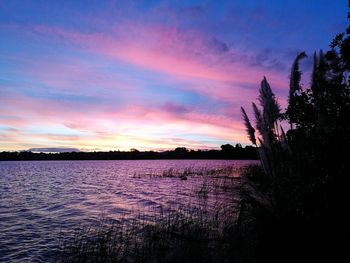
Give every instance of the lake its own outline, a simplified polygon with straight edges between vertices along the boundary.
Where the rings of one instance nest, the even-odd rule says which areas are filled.
[[[145,215],[151,215],[165,209],[178,208],[182,206],[198,207],[209,211],[220,206],[233,210],[237,208],[239,201],[239,171],[242,167],[257,161],[229,160],[154,160],[126,161],[44,161],[0,162],[0,262],[43,262],[52,261],[59,248],[59,243],[62,238],[73,235],[74,231],[80,228],[98,223],[103,218],[118,220],[129,220],[141,213]]]

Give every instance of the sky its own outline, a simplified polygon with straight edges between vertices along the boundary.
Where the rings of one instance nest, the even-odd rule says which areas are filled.
[[[131,0],[127,1],[79,0],[70,1],[60,0],[0,0],[0,151],[39,149],[50,151],[50,149],[92,151],[127,150],[134,148],[141,150],[166,150],[181,146],[191,149],[217,149],[223,144],[249,144],[241,118],[240,106],[244,106],[250,113],[251,102],[256,100],[260,81],[266,76],[282,107],[286,105],[290,67],[295,56],[302,51],[306,51],[310,58],[315,50],[327,50],[331,39],[347,27],[347,0],[281,0],[181,1]],[[309,83],[307,73],[311,67],[311,59],[306,59],[301,66],[305,72],[303,82],[306,87]]]

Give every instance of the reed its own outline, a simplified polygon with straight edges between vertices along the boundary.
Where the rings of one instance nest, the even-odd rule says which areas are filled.
[[[136,176],[147,176],[151,174],[156,178],[174,177],[179,175],[194,176],[203,181],[192,189],[192,197],[188,204],[178,203],[169,207],[154,207],[154,213],[146,213],[134,211],[132,219],[127,218],[113,219],[106,219],[102,216],[99,224],[92,226],[85,226],[74,234],[72,238],[61,239],[60,251],[57,261],[62,262],[231,262],[237,260],[239,253],[239,247],[236,233],[239,203],[237,199],[235,204],[227,199],[222,200],[223,196],[239,198],[240,180],[236,175],[247,168],[235,168],[227,166],[215,169],[211,168],[198,168],[188,167],[184,169],[170,169],[158,174],[154,172]]]
[[[234,238],[235,216],[229,213],[217,215],[219,212],[215,214],[209,213],[200,209],[195,209],[191,207],[178,207],[173,209],[163,209],[158,213],[151,217],[140,214],[136,219],[130,220],[113,221],[109,220],[101,220],[100,224],[92,228],[87,228],[76,233],[76,237],[71,240],[62,241],[61,252],[58,258],[58,262],[226,262],[231,261],[234,257],[235,245]]]

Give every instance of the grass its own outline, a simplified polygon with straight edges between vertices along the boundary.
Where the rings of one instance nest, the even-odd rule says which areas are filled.
[[[80,231],[73,240],[65,240],[62,244],[62,252],[59,256],[58,262],[224,262],[231,261],[233,249],[233,233],[235,229],[235,215],[226,214],[226,216],[220,218],[200,210],[183,208],[181,209],[164,211],[155,215],[151,218],[139,215],[137,218],[130,221],[114,221],[102,220],[100,225]]]
[[[241,258],[241,254],[237,232],[240,227],[237,223],[239,222],[237,208],[233,210],[231,204],[215,201],[210,204],[206,202],[213,196],[232,193],[239,186],[233,176],[235,172],[233,168],[224,167],[219,169],[199,169],[187,168],[181,171],[170,169],[165,171],[156,177],[176,177],[182,175],[203,177],[203,181],[197,188],[193,189],[194,197],[203,201],[204,205],[198,206],[179,204],[175,207],[162,208],[152,215],[139,213],[132,219],[109,220],[101,218],[101,223],[95,226],[86,228],[78,231],[73,239],[61,240],[61,252],[58,256],[58,262],[196,262],[236,262]]]
[[[151,178],[156,177],[161,178],[165,178],[170,177],[168,178],[180,177],[187,176],[185,177],[196,176],[209,176],[213,177],[222,176],[238,177],[245,168],[243,167],[226,166],[218,168],[196,167],[198,168],[192,167],[187,167],[183,169],[179,169],[169,168],[164,170],[160,173],[155,171],[151,171],[147,173],[134,173],[133,178],[140,178],[147,177]]]

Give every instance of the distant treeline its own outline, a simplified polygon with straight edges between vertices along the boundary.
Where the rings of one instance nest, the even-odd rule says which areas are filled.
[[[174,150],[161,152],[149,151],[140,151],[133,149],[129,151],[87,152],[72,152],[50,153],[46,153],[40,152],[40,153],[28,151],[14,152],[0,152],[0,161],[44,160],[127,160],[150,159],[238,159],[255,160],[258,156],[255,147],[251,146],[242,147],[239,143],[234,146],[227,144],[221,146],[221,150],[189,150],[184,147],[179,147]]]

